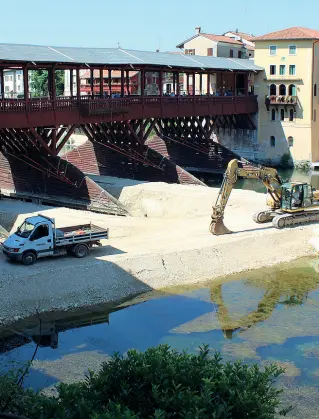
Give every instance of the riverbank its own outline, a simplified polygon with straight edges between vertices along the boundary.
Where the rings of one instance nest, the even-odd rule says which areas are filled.
[[[93,249],[89,257],[82,260],[66,257],[39,260],[35,266],[26,267],[8,262],[1,254],[0,261],[0,290],[1,294],[0,321],[4,324],[43,311],[62,310],[101,303],[113,303],[150,290],[199,282],[243,271],[269,266],[315,254],[308,242],[313,234],[314,225],[276,231],[271,225],[258,225],[253,222],[252,213],[265,207],[265,195],[245,190],[234,190],[226,211],[225,225],[236,234],[216,237],[208,232],[211,208],[219,189],[202,187],[145,183],[124,188],[119,197],[129,208],[132,217],[116,217],[62,208],[43,207],[16,201],[2,200],[0,204],[0,225],[4,221],[15,228],[26,216],[40,212],[56,219],[57,226],[64,226],[90,222],[110,229],[110,238],[102,248]]]

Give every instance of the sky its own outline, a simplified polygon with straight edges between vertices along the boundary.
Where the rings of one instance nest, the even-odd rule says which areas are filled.
[[[319,0],[267,0],[244,1],[234,0],[157,0],[32,0],[19,0],[9,1],[1,0],[0,43],[12,43],[59,46],[96,47],[117,47],[153,51],[159,49],[163,52],[176,50],[176,45],[194,35],[196,26],[201,26],[202,32],[220,34],[230,30],[237,30],[258,35],[294,26],[300,26],[319,30]]]

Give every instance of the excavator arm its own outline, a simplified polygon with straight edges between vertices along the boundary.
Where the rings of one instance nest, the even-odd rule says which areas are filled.
[[[248,166],[244,167],[242,162],[238,161],[237,159],[233,159],[229,163],[225,173],[223,181],[215,204],[212,208],[212,211],[210,227],[210,232],[215,235],[228,234],[232,232],[226,228],[223,221],[224,216],[224,212],[232,190],[239,177],[247,179],[255,179],[261,181],[265,186],[272,199],[272,209],[280,208],[281,196],[281,188],[282,182],[276,170],[272,168]]]

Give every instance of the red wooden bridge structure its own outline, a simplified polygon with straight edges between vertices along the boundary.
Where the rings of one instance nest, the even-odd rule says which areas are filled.
[[[191,56],[175,54],[117,49],[74,48],[0,44],[0,193],[22,198],[61,203],[71,206],[124,215],[126,211],[114,197],[90,178],[88,174],[182,183],[202,183],[185,170],[182,166],[208,166],[214,171],[222,171],[235,154],[213,140],[212,135],[220,130],[256,130],[253,117],[257,110],[257,98],[248,92],[248,81],[252,74],[262,70],[250,60]],[[8,69],[22,70],[23,98],[5,98],[4,77]],[[46,97],[34,97],[29,81],[30,71],[47,70],[48,80],[48,93]],[[70,77],[70,96],[56,96],[56,70],[66,70]],[[61,155],[64,146],[78,128],[87,135],[88,141],[77,149]],[[104,72],[108,72],[110,81],[113,69],[121,72],[121,97],[111,98],[112,85],[104,83]],[[91,70],[91,95],[80,95],[80,69]],[[139,71],[139,95],[131,95],[128,87],[130,71]],[[166,73],[173,74],[173,96],[164,96],[163,81]],[[157,76],[155,90],[146,85],[146,76],[149,72]],[[93,85],[93,75],[98,71],[100,76],[99,93]],[[180,78],[183,73],[187,93],[181,94]]]

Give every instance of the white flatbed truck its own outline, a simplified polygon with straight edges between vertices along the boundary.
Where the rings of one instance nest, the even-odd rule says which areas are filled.
[[[82,258],[86,256],[94,245],[101,246],[100,239],[108,239],[108,229],[104,229],[91,224],[87,224],[60,228],[56,228],[55,220],[44,215],[38,214],[39,215],[26,218],[20,227],[3,242],[3,252],[9,259],[20,261],[25,265],[32,265],[40,258],[50,256],[56,256],[68,254],[73,255],[78,258]]]

